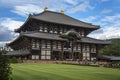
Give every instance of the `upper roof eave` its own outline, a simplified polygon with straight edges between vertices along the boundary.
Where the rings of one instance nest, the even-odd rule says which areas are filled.
[[[31,18],[34,19],[35,19],[40,21],[52,23],[64,25],[69,26],[77,27],[84,28],[89,28],[87,27],[79,26],[66,24],[62,23],[52,22],[53,21],[48,21],[37,19],[33,17]],[[93,25],[97,27],[95,28],[90,28],[88,29],[92,29],[96,30],[100,28],[100,25]]]
[[[42,13],[39,14],[35,14],[31,16],[33,18],[38,20],[45,21],[45,22],[57,23],[57,24],[64,24],[64,25],[77,26],[78,27],[88,28],[87,26],[83,26],[81,24],[86,24],[86,25],[90,26],[89,28],[99,29],[100,27],[99,25],[93,25],[92,23],[87,23],[87,22],[84,22],[67,15],[66,14],[62,14],[57,12],[49,11],[48,9],[47,11],[43,11]],[[73,22],[81,23],[80,25],[76,25],[75,24],[73,25],[73,24],[69,24],[72,23],[72,22],[70,22],[72,20]],[[58,19],[60,20],[60,19],[63,19],[60,21],[57,22]],[[66,21],[70,21],[65,23],[62,23]],[[55,20],[56,18],[55,17],[57,17],[57,20]],[[51,20],[53,20],[52,22]],[[54,19],[51,18],[54,18]],[[48,14],[46,15],[46,14]],[[53,16],[51,17],[51,16]],[[46,18],[48,18],[46,19]],[[62,22],[62,21],[64,21]],[[48,15],[48,16],[47,15]],[[46,16],[47,16],[47,17]],[[62,17],[62,18],[61,17]],[[64,19],[65,19],[65,20]]]
[[[15,32],[19,32],[20,29],[28,22],[29,22],[30,18],[31,20],[32,15],[30,13],[28,17],[26,20],[19,28],[14,30]]]
[[[19,31],[21,28],[24,27],[25,24],[31,19],[36,19],[36,20],[44,21],[44,22],[50,22],[50,23],[63,24],[63,25],[74,26],[74,27],[81,27],[81,28],[91,28],[91,29],[95,29],[96,30],[96,29],[99,29],[100,27],[99,25],[94,25],[90,23],[87,23],[73,18],[69,16],[64,14],[58,13],[58,12],[53,12],[53,11],[43,11],[42,13],[39,13],[39,14],[33,14],[32,16],[30,13],[27,19],[25,22],[22,26],[20,26],[21,27],[15,30],[15,32],[19,32]],[[37,17],[40,17],[42,15],[46,13],[52,13],[52,15],[57,14],[58,15],[59,14],[60,16],[66,17],[67,19],[70,19],[70,20],[75,21],[73,22],[74,24],[71,24],[71,22],[67,22],[65,23],[58,20],[57,22],[56,20],[51,21],[51,18],[50,19],[48,18],[49,20],[45,20],[45,18],[37,18]],[[88,25],[88,26],[83,26],[83,25],[77,25],[74,23],[75,22],[79,24],[81,23],[81,24],[85,24]],[[64,20],[64,19],[61,19]],[[81,22],[79,23],[79,22]],[[43,16],[44,17],[44,16]],[[54,16],[53,17],[54,17]],[[59,17],[59,16],[58,16]],[[58,18],[59,19],[59,18]],[[89,27],[88,27],[89,26]]]

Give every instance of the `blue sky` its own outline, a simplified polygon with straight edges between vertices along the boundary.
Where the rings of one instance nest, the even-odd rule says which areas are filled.
[[[18,35],[14,33],[14,29],[18,28],[24,23],[28,16],[30,14],[37,13],[35,14],[42,12],[44,9],[44,7],[48,7],[48,10],[59,12],[62,10],[64,10],[65,14],[66,14],[72,17],[80,20],[83,21],[94,24],[102,26],[101,27],[101,28],[95,31],[88,35],[88,36],[99,39],[105,39],[116,38],[120,38],[120,0],[0,0],[0,37],[0,45],[2,45],[7,42],[9,42],[16,38],[17,36]]]

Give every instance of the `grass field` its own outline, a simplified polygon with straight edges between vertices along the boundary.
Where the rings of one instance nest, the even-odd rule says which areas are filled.
[[[56,64],[12,64],[13,72],[12,77],[13,75],[13,80],[120,80],[120,69],[104,68],[100,67],[96,67],[80,66],[72,65]]]

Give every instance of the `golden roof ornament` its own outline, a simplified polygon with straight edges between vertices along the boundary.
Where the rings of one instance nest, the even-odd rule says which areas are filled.
[[[61,10],[61,14],[64,14],[64,12],[65,11]]]
[[[44,11],[47,11],[49,9],[46,7],[45,6]]]

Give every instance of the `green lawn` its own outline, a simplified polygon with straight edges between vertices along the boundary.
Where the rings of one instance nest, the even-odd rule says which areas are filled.
[[[13,80],[120,80],[120,69],[104,68],[100,67],[96,67],[80,66],[72,65],[56,64],[12,64],[13,72]]]

